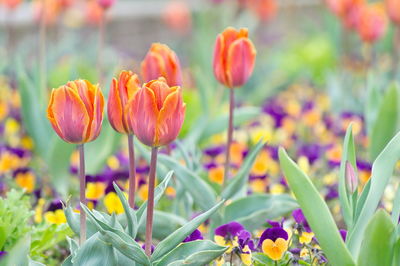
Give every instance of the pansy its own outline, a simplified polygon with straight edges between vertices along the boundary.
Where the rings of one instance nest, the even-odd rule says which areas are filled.
[[[273,260],[280,260],[288,249],[289,241],[289,236],[287,232],[283,229],[279,223],[270,221],[272,227],[265,230],[262,234],[259,241],[258,245],[267,256]]]
[[[185,238],[182,242],[188,242],[198,240],[202,240],[204,239],[200,230],[196,229],[190,234],[190,235]]]
[[[61,224],[66,223],[66,218],[64,212],[62,208],[62,203],[60,200],[56,199],[54,199],[50,204],[47,210],[44,214],[44,218],[47,223],[54,224]]]
[[[14,171],[13,175],[15,180],[15,181],[19,187],[20,187],[26,190],[26,192],[31,193],[33,192],[34,188],[35,188],[36,180],[34,173],[28,168],[21,168]]]
[[[124,212],[123,206],[118,196],[115,192],[109,192],[104,198],[104,204],[107,210],[110,214],[113,213],[120,214]],[[123,192],[126,198],[127,196],[128,195],[124,192]]]

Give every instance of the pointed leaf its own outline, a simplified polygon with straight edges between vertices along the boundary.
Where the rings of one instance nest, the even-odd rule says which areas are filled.
[[[113,182],[114,189],[115,189],[122,204],[124,209],[128,227],[128,234],[133,238],[137,237],[136,236],[138,226],[137,221],[136,212],[130,207],[128,202],[125,196],[115,182]]]

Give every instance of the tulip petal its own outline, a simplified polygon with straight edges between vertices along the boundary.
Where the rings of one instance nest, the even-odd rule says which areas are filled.
[[[75,90],[65,86],[53,91],[54,97],[50,106],[53,117],[61,134],[57,131],[56,127],[53,127],[59,135],[62,138],[66,141],[72,143],[81,143],[85,141],[86,134],[89,123],[89,116],[83,102]]]
[[[50,98],[51,96],[47,110],[47,116],[53,128],[59,136],[63,139],[64,139],[64,137],[62,133],[60,128],[59,127],[57,122],[54,117],[53,109],[54,101],[54,95],[56,94],[56,90],[54,89],[53,89]]]
[[[95,85],[94,87],[95,93],[95,95],[93,107],[94,112],[93,113],[93,118],[91,122],[87,137],[85,141],[88,142],[95,140],[99,135],[101,130],[103,118],[104,101],[104,97],[98,85]]]
[[[118,87],[118,82],[114,77],[110,90],[107,104],[107,108],[108,118],[111,125],[117,132],[124,133],[126,129],[123,124],[123,109],[120,98]]]
[[[146,56],[141,65],[141,69],[142,77],[146,83],[147,82],[157,79],[161,76],[166,77],[165,66],[162,56],[160,54],[156,53],[150,51]]]
[[[182,126],[184,120],[185,114],[186,106],[183,102],[181,92],[181,90],[178,86],[173,88],[175,91],[168,95],[165,100],[162,108],[159,113],[156,132],[156,142],[157,146],[163,146],[168,144],[174,140],[178,135]]]
[[[167,97],[172,91],[176,90],[176,86],[171,88],[167,85],[165,78],[161,78],[157,80],[154,80],[144,85],[147,87],[154,93],[155,97],[155,99],[158,110],[161,110],[163,106],[164,102]]]
[[[213,58],[213,68],[214,74],[217,80],[223,84],[227,85],[226,78],[225,66],[224,61],[224,55],[223,57],[225,46],[224,41],[224,37],[221,35],[219,35],[216,40]]]
[[[240,38],[233,43],[229,48],[226,68],[228,83],[231,88],[241,86],[245,84],[252,73],[254,68],[255,59],[256,53],[254,46],[250,40],[246,38]]]

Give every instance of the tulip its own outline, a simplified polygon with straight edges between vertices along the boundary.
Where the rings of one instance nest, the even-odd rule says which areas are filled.
[[[261,21],[267,21],[269,20],[276,15],[277,9],[277,5],[275,0],[247,0],[247,4],[250,10],[258,16]]]
[[[398,0],[387,0],[385,1],[386,7],[386,9],[389,17],[393,22],[394,23],[400,26],[400,1]]]
[[[115,0],[97,0],[97,2],[99,5],[100,6],[104,9],[105,9],[105,10],[110,8],[115,2]]]
[[[132,99],[139,88],[139,81],[138,76],[130,71],[122,71],[119,76],[118,81],[115,77],[112,82],[107,106],[108,116],[111,125],[118,133],[127,134],[129,155],[129,188],[128,201],[131,208],[134,208],[135,190],[136,185],[135,172],[135,160],[133,138],[133,131],[128,122],[128,102]]]
[[[147,83],[136,93],[134,97],[129,103],[129,111],[130,116],[128,122],[139,140],[144,144],[152,147],[151,155],[149,179],[148,190],[148,201],[146,230],[145,247],[146,254],[151,257],[151,247],[154,205],[154,191],[156,170],[157,158],[157,151],[159,146],[167,145],[173,141],[178,135],[183,123],[186,106],[183,102],[181,88],[177,86],[173,87],[169,87],[165,79],[161,77],[157,80],[154,80]]]
[[[80,200],[81,204],[86,204],[85,193],[85,183],[86,185],[85,174],[84,149],[83,143],[89,142],[95,140],[100,133],[103,117],[104,98],[98,85],[92,85],[88,80],[76,80],[69,82],[63,86],[52,90],[50,101],[47,110],[47,116],[53,128],[60,137],[66,142],[78,144],[79,155],[80,159],[79,175],[80,179]],[[86,217],[85,212],[81,211],[80,216],[80,242],[82,245],[86,238]]]
[[[179,33],[184,34],[188,32],[190,30],[191,26],[191,13],[187,3],[185,1],[179,0],[174,0],[169,2],[165,9],[163,13],[163,19],[168,26],[172,29]]]
[[[356,191],[357,191],[358,183],[358,178],[352,165],[349,161],[346,161],[345,168],[345,172],[346,184],[349,192],[353,193],[352,194]]]
[[[182,76],[180,63],[178,58],[174,51],[173,51],[166,45],[158,43],[153,43],[150,49],[141,64],[141,69],[142,77],[146,83],[147,82],[157,79],[160,77],[164,77],[166,80],[169,86],[182,86]]]
[[[214,74],[217,80],[229,88],[230,88],[230,101],[228,127],[227,136],[226,155],[224,175],[224,183],[226,182],[229,176],[230,160],[230,148],[233,138],[234,96],[234,92],[233,88],[244,85],[247,81],[253,71],[256,53],[254,45],[248,38],[248,29],[240,29],[239,31],[229,26],[224,32],[217,36],[214,52],[213,64]]]
[[[374,3],[372,4],[368,4],[363,7],[360,12],[359,22],[358,27],[358,32],[362,40],[367,43],[372,43],[376,41],[382,37],[385,33],[388,25],[388,21],[384,6],[382,3]]]
[[[254,45],[248,38],[248,29],[240,29],[239,31],[229,26],[224,32],[218,35],[215,45],[213,63],[214,74],[217,80],[226,86],[230,88],[238,87],[243,85],[246,83],[253,71],[254,67],[256,52]]]
[[[14,10],[15,9],[21,4],[22,0],[2,0],[4,1],[0,1],[0,3],[1,3],[10,10]]]

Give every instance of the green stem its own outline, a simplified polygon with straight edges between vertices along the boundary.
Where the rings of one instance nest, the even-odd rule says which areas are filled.
[[[133,140],[134,136],[131,134],[127,136],[128,138],[129,159],[129,188],[128,201],[131,208],[134,209],[135,205],[135,196],[136,186],[135,167],[135,160],[134,145]]]
[[[152,235],[153,220],[154,204],[154,196],[155,178],[156,174],[157,158],[158,147],[153,147],[151,153],[150,171],[149,176],[148,195],[147,216],[146,229],[145,248],[145,252],[148,257],[151,257]]]
[[[232,143],[233,137],[233,127],[234,107],[235,102],[234,97],[234,90],[235,89],[231,88],[229,89],[230,93],[229,112],[228,128],[227,135],[226,156],[224,172],[224,176],[223,185],[224,187],[226,183],[229,176],[230,168],[230,148]]]
[[[79,146],[78,144],[79,155],[79,159],[80,163],[79,168],[80,191],[80,203],[86,205],[85,189],[86,187],[85,169],[84,148],[84,144],[80,144]],[[86,238],[86,214],[81,208],[80,215],[80,243],[81,245],[85,242]]]

